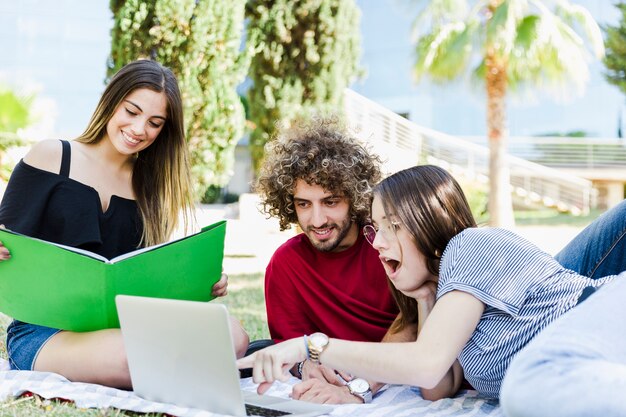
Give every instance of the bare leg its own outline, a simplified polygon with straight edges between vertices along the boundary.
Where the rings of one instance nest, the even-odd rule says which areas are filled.
[[[249,337],[248,335],[241,325],[241,323],[234,317],[230,316],[230,325],[236,357],[240,358],[244,356],[248,348],[249,342]]]
[[[47,341],[38,354],[33,367],[37,371],[54,372],[63,375],[71,381],[93,383],[124,389],[132,389],[131,381],[121,331],[117,329],[107,329],[91,332],[80,333],[65,331],[59,332]]]
[[[126,353],[124,347],[122,335],[120,329],[108,329],[91,332],[80,333],[65,331],[59,332],[48,340],[37,356],[33,368],[37,371],[55,372],[64,376],[71,381],[93,383],[124,389],[132,389]],[[243,357],[247,349],[249,341],[248,336],[237,319],[231,318],[231,329],[235,351],[238,358]]]

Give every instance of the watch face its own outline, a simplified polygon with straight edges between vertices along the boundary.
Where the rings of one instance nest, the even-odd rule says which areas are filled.
[[[349,385],[352,391],[356,393],[363,393],[367,392],[370,388],[369,383],[365,380],[361,378],[356,378],[348,382]]]
[[[309,336],[309,337],[311,344],[319,348],[324,347],[328,342],[328,338],[325,334],[321,333],[315,333]]]

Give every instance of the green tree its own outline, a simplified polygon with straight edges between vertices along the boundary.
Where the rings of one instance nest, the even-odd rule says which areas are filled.
[[[235,88],[244,80],[249,63],[249,54],[241,50],[245,0],[112,0],[110,6],[115,18],[112,34],[112,43],[109,75],[114,73],[125,64],[139,58],[155,59],[172,70],[178,78],[183,100],[187,138],[189,143],[196,195],[201,198],[209,185],[225,185],[232,174],[235,145],[243,134],[245,122],[244,109]]]
[[[7,180],[9,170],[3,164],[3,160],[7,150],[12,147],[25,145],[26,141],[20,137],[17,133],[20,129],[27,127],[32,121],[31,108],[34,96],[19,96],[9,89],[4,87],[0,87],[0,180]]]
[[[254,49],[249,75],[253,83],[248,93],[251,122],[256,126],[250,138],[253,163],[256,171],[263,157],[263,146],[274,134],[276,123],[290,124],[299,118],[314,113],[336,113],[340,111],[344,89],[358,73],[358,62],[360,55],[360,35],[359,28],[360,12],[354,0],[248,0],[246,8],[248,44]]]
[[[604,50],[600,29],[587,10],[566,0],[479,0],[469,2],[465,0],[431,0],[425,2],[415,22],[416,46],[417,55],[415,69],[417,77],[429,76],[433,81],[444,83],[470,72],[485,84],[487,129],[490,150],[488,211],[491,225],[508,226],[513,225],[513,219],[508,170],[506,163],[506,99],[508,92],[524,87],[536,87],[546,91],[567,93],[567,84],[573,84],[580,93],[589,77],[587,62],[590,51],[600,58]]]
[[[608,82],[615,85],[624,93],[626,93],[626,2],[620,2],[615,5],[621,12],[621,18],[619,23],[615,26],[605,26],[606,39],[605,41],[606,47],[606,55],[604,61],[607,71],[605,75]]]

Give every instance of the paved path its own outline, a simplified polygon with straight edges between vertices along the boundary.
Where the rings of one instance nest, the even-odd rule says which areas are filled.
[[[295,235],[295,231],[291,230],[280,232],[278,222],[273,219],[266,219],[259,213],[243,216],[245,218],[240,220],[236,205],[204,205],[199,207],[196,213],[197,222],[201,227],[222,219],[227,219],[227,230],[225,244],[224,271],[230,275],[236,274],[259,273],[264,272],[268,262],[275,250],[283,243],[291,237]]]

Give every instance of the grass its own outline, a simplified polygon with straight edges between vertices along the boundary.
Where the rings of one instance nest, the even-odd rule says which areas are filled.
[[[217,301],[227,305],[231,314],[239,319],[250,336],[251,340],[269,338],[264,302],[263,285],[263,274],[248,274],[244,275],[230,275],[229,280],[229,295]],[[54,400],[46,400],[36,395],[26,397],[12,398],[0,403],[0,417],[36,417],[40,416],[87,417],[130,417],[143,416],[150,417],[164,416],[161,414],[149,414],[137,413],[110,408],[106,409],[87,409],[75,407],[74,403]],[[10,318],[0,314],[0,357],[7,358],[5,345],[6,327],[10,322]]]
[[[547,209],[529,210],[516,210],[514,214],[515,216],[515,221],[517,226],[522,226],[526,225],[531,226],[537,225],[546,226],[586,226],[602,214],[605,210],[592,209],[589,214],[585,215],[577,216],[567,213],[562,213],[555,210],[545,208]]]
[[[267,325],[267,320],[265,306],[263,280],[263,274],[246,274],[229,276],[229,295],[223,299],[217,300],[227,306],[231,315],[239,319],[250,336],[250,340],[265,339],[269,338],[269,331]]]

